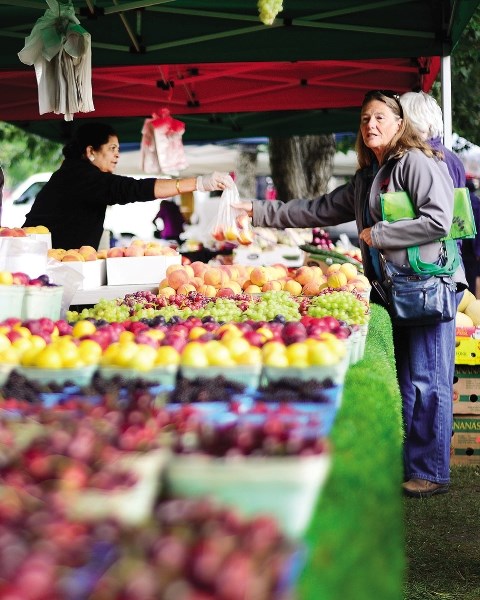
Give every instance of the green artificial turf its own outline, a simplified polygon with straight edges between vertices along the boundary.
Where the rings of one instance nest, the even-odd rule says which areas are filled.
[[[308,550],[308,561],[299,581],[298,596],[300,600],[400,600],[403,596],[403,583],[405,567],[402,496],[400,492],[402,479],[402,444],[401,399],[396,379],[390,318],[382,307],[373,305],[364,359],[349,369],[345,384],[343,402],[331,434],[334,456],[330,477],[324,489],[305,539]]]

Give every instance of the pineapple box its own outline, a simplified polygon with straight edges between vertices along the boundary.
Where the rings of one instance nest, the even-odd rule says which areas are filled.
[[[457,327],[456,330],[455,357],[455,365],[480,365],[480,327]]]
[[[454,378],[453,393],[453,413],[467,415],[480,415],[480,366],[456,366]]]
[[[451,464],[456,465],[480,465],[480,415],[454,415],[453,426],[453,433],[451,445]]]

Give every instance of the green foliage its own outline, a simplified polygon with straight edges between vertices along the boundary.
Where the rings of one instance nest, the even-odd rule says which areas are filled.
[[[454,131],[474,144],[480,145],[480,114],[478,110],[480,94],[480,71],[478,67],[480,40],[480,5],[464,31],[457,45],[452,53],[451,65],[452,71],[452,122]],[[441,87],[439,79],[433,86],[433,95],[440,103]]]
[[[58,168],[62,159],[61,145],[36,135],[32,135],[6,122],[0,122],[0,163],[4,171],[6,181],[5,188],[12,188],[20,182],[34,173],[44,171],[52,171]]]
[[[349,369],[345,386],[343,402],[332,432],[333,468],[309,529],[306,541],[310,551],[308,564],[301,577],[298,596],[302,600],[401,600],[405,564],[404,555],[403,514],[401,491],[402,471],[401,449],[402,445],[401,400],[396,377],[391,325],[388,315],[383,308],[373,305],[364,359]]]

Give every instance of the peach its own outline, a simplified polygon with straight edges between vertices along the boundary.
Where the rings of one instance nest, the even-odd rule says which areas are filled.
[[[176,290],[172,288],[167,286],[160,289],[159,288],[158,295],[159,296],[163,296],[168,298],[169,297],[176,294]]]
[[[167,279],[170,287],[177,289],[182,285],[189,283],[190,278],[189,277],[182,267],[173,271],[167,275]]]
[[[302,289],[302,295],[309,296],[314,296],[319,294],[320,288],[319,283],[315,282],[316,281],[312,281],[310,282],[305,284]]]
[[[107,252],[107,258],[119,257],[123,257],[124,255],[124,250],[126,250],[122,247],[112,247],[114,248],[109,248]]]
[[[312,280],[318,282],[322,281],[325,277],[321,268],[317,265],[311,265],[309,268],[311,269],[313,276]]]
[[[295,273],[294,279],[303,286],[309,283],[313,280],[315,275],[310,266],[306,266],[299,267]]]
[[[63,262],[85,262],[85,260],[83,256],[78,252],[73,250],[70,250],[65,253],[61,260]]]
[[[164,247],[163,252],[164,256],[179,256],[179,254],[176,249],[169,247]]]
[[[66,250],[62,249],[49,249],[47,252],[47,256],[56,260],[61,261],[63,257],[66,253]]]
[[[280,276],[284,277],[288,276],[288,267],[281,263],[274,263],[276,264],[271,265],[283,274]]]
[[[190,280],[190,284],[194,286],[197,291],[199,287],[204,284],[203,278],[199,276],[195,276]]]
[[[211,285],[204,284],[199,287],[197,291],[203,295],[210,298],[216,297],[217,291],[215,287]]]
[[[242,286],[242,288],[245,292],[245,289],[253,284],[250,279],[246,279],[243,283]]]
[[[227,287],[233,290],[235,294],[241,294],[243,290],[239,283],[236,281],[230,280],[225,287]]]
[[[217,290],[216,296],[220,298],[224,298],[225,297],[229,298],[234,296],[235,292],[229,287],[222,287]]]
[[[107,250],[106,248],[98,251],[97,252],[97,259],[106,259],[107,257],[108,248]]]
[[[171,264],[173,265],[169,265],[166,269],[166,275],[168,278],[168,275],[174,271],[179,269],[183,269],[183,265],[179,264]]]
[[[353,279],[357,276],[358,272],[358,271],[356,266],[350,263],[343,263],[345,264],[341,264],[339,271],[345,274],[347,278],[347,281]]]
[[[167,278],[165,278],[161,280],[159,284],[159,289],[165,288],[166,287],[170,287]]]
[[[248,294],[256,294],[261,293],[262,290],[261,289],[259,286],[252,284],[244,288],[244,292]]]
[[[204,273],[203,278],[205,284],[214,286],[215,287],[220,286],[223,280],[223,273],[219,268],[215,267],[208,267]]]
[[[282,289],[282,284],[277,280],[267,281],[262,287],[261,290],[262,292],[273,291],[281,291]]]
[[[144,256],[162,256],[163,254],[163,250],[160,246],[156,245],[150,245],[152,246],[147,245],[143,250]]]
[[[124,255],[127,257],[137,257],[144,256],[144,247],[139,245],[130,245],[129,247],[125,248]]]
[[[327,275],[334,274],[338,271],[340,270],[341,264],[337,263],[333,263],[327,267],[326,272]]]
[[[193,270],[194,274],[194,276],[199,277],[203,276],[203,274],[207,268],[206,264],[200,261],[193,261],[190,266]]]
[[[189,295],[188,294],[189,292],[193,292],[197,291],[195,287],[189,283],[187,283],[180,285],[177,289],[177,294]]]
[[[265,267],[259,266],[261,267],[254,267],[250,274],[250,279],[253,285],[255,285],[261,288],[268,280],[268,273]]]
[[[284,291],[290,292],[289,293],[293,296],[298,296],[301,294],[302,290],[302,285],[298,282],[293,279],[288,279],[290,280],[287,280],[284,286]]]
[[[182,266],[189,277],[191,280],[194,276],[195,278],[195,273],[193,269],[190,264],[186,264]]]

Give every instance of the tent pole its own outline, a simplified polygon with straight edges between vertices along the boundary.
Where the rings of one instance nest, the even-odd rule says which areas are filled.
[[[452,114],[451,91],[451,63],[450,56],[443,56],[441,59],[441,96],[444,127],[444,144],[448,149],[452,150]]]

